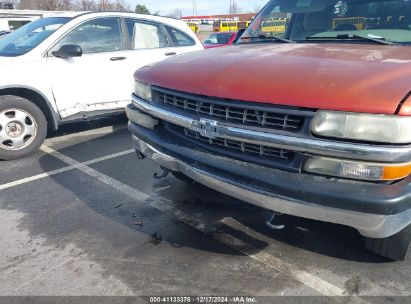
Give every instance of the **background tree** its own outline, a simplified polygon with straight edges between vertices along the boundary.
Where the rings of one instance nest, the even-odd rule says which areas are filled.
[[[150,14],[150,10],[144,5],[142,5],[138,4],[137,6],[136,4],[135,12],[139,14]]]
[[[39,1],[37,0],[21,0],[20,3],[19,8],[22,9],[38,9]]]
[[[60,0],[40,0],[38,3],[38,9],[43,10],[49,10],[54,11],[61,10],[62,4]]]
[[[59,1],[59,5],[58,9],[60,10],[64,10],[67,11],[74,10],[75,8],[75,1],[73,0],[61,0]]]
[[[117,0],[113,3],[114,5],[114,10],[116,11],[125,12],[130,11],[130,5],[124,0]]]
[[[68,11],[72,10],[79,11],[119,11],[123,12],[127,11],[131,11],[130,6],[127,2],[127,0],[20,0],[19,3],[20,3],[19,8],[22,9],[40,10],[59,11]],[[148,14],[150,13],[148,9],[142,4],[141,8],[141,13]]]
[[[95,0],[21,0],[20,3],[19,8],[22,9],[45,10],[51,10],[55,11],[64,10],[74,10],[89,11],[93,11],[97,10],[97,6]]]
[[[97,5],[95,1],[93,0],[78,0],[76,4],[76,10],[85,11],[96,11],[97,9]]]
[[[98,7],[98,10],[103,11],[110,11],[114,10],[114,5],[111,1],[107,0],[99,0],[97,7]]]

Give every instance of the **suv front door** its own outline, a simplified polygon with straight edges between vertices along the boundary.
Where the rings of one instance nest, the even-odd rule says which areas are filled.
[[[172,51],[168,50],[170,42],[161,23],[139,19],[127,18],[125,20],[126,31],[128,36],[127,43],[128,52],[127,50],[128,65],[124,74],[118,76],[122,79],[122,98],[130,99],[130,96],[132,91],[133,75],[136,70],[147,65],[148,65],[162,60],[175,53],[167,53]]]
[[[168,25],[153,21],[133,18],[125,18],[126,33],[128,37],[127,42],[127,46],[128,50],[127,55],[128,60],[127,71],[118,77],[124,79],[122,92],[123,92],[122,98],[130,98],[130,92],[132,92],[133,75],[136,70],[147,65],[163,60],[168,57],[201,49],[191,37],[182,31]]]
[[[130,98],[121,95],[122,79],[127,61],[121,24],[121,19],[116,17],[105,17],[87,21],[77,26],[67,34],[52,48],[47,59],[47,66],[49,70],[50,82],[60,116],[64,118],[80,113],[123,108]],[[52,55],[53,51],[57,51],[64,45],[79,45],[84,53],[81,57],[66,58],[58,58]]]

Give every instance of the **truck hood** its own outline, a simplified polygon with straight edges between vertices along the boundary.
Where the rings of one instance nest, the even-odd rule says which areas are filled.
[[[357,44],[249,44],[214,49],[177,56],[137,71],[135,77],[145,83],[171,89],[213,97],[272,104],[318,109],[387,114],[395,113],[399,104],[411,90],[411,48],[404,46],[393,46]]]

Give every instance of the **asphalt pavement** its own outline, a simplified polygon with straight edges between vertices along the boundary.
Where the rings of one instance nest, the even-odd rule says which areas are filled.
[[[363,250],[361,236],[352,228],[286,216],[282,219],[286,228],[280,231],[271,230],[264,225],[267,211],[218,193],[200,185],[188,185],[171,176],[157,181],[153,176],[160,168],[148,160],[138,160],[134,152],[124,118],[112,120],[64,126],[60,131],[50,134],[41,151],[30,157],[19,161],[0,162],[0,295],[39,296],[119,296],[152,295],[309,296],[380,296],[391,300],[396,296],[411,296],[411,261],[391,262]],[[354,298],[360,302],[373,302],[366,298]]]

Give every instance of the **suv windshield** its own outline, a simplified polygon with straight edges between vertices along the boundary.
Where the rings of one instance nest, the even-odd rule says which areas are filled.
[[[13,32],[0,40],[0,56],[9,57],[15,57],[23,55],[31,51],[41,43],[54,32],[63,25],[72,19],[71,18],[59,17],[52,17],[37,20],[26,25]]]
[[[382,41],[397,43],[411,43],[411,0],[347,0],[343,1],[335,0],[271,0],[242,36],[248,38],[241,41],[250,43],[259,41],[270,42],[282,42],[277,39],[270,39],[270,37],[277,37],[284,38],[298,42],[315,41],[324,41],[371,43]]]

